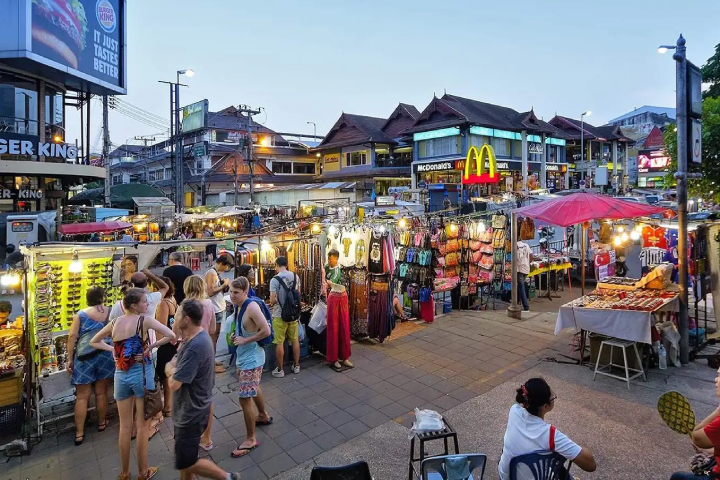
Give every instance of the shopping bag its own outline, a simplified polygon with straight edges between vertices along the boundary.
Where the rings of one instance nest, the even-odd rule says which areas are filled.
[[[311,315],[310,323],[307,325],[319,334],[325,330],[327,323],[327,305],[322,302],[318,302],[312,310]]]

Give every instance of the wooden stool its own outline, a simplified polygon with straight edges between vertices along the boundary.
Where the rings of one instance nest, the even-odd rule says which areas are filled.
[[[452,438],[454,443],[455,454],[459,454],[459,450],[457,434],[443,417],[445,428],[440,431],[415,434],[411,440],[411,450],[410,454],[408,480],[413,480],[418,474],[413,462],[421,462],[427,458],[430,458],[441,455],[431,455],[429,456],[425,454],[425,443],[429,441],[440,440],[444,441],[444,455],[449,455],[448,438]],[[419,457],[415,458],[414,453],[415,442],[416,438],[419,440]]]
[[[193,257],[195,258],[191,258],[191,270],[196,271],[200,270],[200,258],[198,257]]]

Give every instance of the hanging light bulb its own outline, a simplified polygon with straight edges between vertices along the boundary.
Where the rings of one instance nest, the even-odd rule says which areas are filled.
[[[316,234],[320,233],[321,229],[321,227],[319,223],[314,223],[311,228],[311,232]]]
[[[0,285],[6,287],[11,285],[11,279],[9,274],[5,274],[1,276],[0,277]]]
[[[637,241],[640,237],[640,233],[635,229],[630,233],[630,239],[634,240],[632,241]]]
[[[385,233],[386,229],[385,225],[381,225],[379,230],[380,230],[381,233]]]
[[[622,243],[623,242],[627,242],[629,239],[629,234],[628,236],[627,232],[623,232],[621,236]]]
[[[10,285],[12,286],[16,286],[20,284],[21,278],[19,274],[15,273],[9,275],[10,277]]]
[[[458,228],[457,224],[453,223],[450,225],[450,229],[452,232],[456,232],[458,229]]]
[[[407,226],[407,221],[405,218],[401,218],[398,224],[400,228],[406,228]]]
[[[78,273],[82,272],[83,266],[82,262],[78,259],[78,255],[76,251],[73,254],[73,258],[70,264],[69,263],[68,271],[71,273]]]
[[[621,237],[620,236],[616,236],[613,241],[613,243],[616,247],[620,247],[622,243]]]
[[[478,222],[478,232],[484,232],[486,229],[485,224],[482,222]]]
[[[261,250],[264,251],[270,250],[271,248],[270,242],[267,240],[262,240],[261,245]]]
[[[625,229],[624,225],[619,225],[617,228],[619,233],[623,233],[625,230]]]
[[[334,226],[336,225],[331,225],[328,230],[328,233],[332,236],[334,236],[337,232],[337,228]]]

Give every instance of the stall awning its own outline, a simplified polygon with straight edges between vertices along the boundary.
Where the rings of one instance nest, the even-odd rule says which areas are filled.
[[[130,223],[118,221],[107,221],[105,222],[95,222],[81,223],[63,224],[58,227],[58,233],[65,235],[74,235],[89,234],[97,232],[112,232],[126,229],[132,226]]]

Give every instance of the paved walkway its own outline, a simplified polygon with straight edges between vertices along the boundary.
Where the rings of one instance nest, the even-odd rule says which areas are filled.
[[[604,378],[592,383],[590,369],[542,361],[549,358],[563,362],[570,353],[570,334],[553,335],[557,307],[563,300],[538,300],[521,321],[509,319],[503,311],[474,312],[456,311],[429,325],[403,324],[385,344],[353,344],[353,358],[356,368],[342,373],[333,372],[316,357],[303,361],[300,375],[287,374],[282,380],[265,375],[262,384],[274,425],[259,428],[260,447],[242,459],[232,459],[229,454],[244,437],[245,428],[235,392],[237,383],[231,370],[216,380],[213,438],[215,446],[207,455],[228,471],[239,471],[246,479],[307,479],[313,465],[341,465],[363,458],[370,463],[375,479],[407,478],[408,430],[414,417],[410,413],[416,406],[444,412],[460,433],[461,451],[480,451],[489,455],[488,478],[494,478],[507,414],[518,382],[536,374],[546,376],[561,399],[550,420],[576,440],[596,452],[603,470],[580,478],[668,478],[674,469],[684,467],[691,452],[685,439],[664,427],[653,408],[659,391],[675,388],[702,402],[695,405],[699,418],[712,410],[712,370],[703,365],[651,373],[649,383],[635,383],[629,393],[623,383]],[[30,456],[12,459],[1,468],[0,479],[49,478],[115,478],[119,467],[116,418],[106,432],[98,433],[88,426],[86,443],[79,447],[72,446],[73,432],[46,435]],[[156,479],[178,478],[173,468],[172,420],[167,418],[158,435],[150,441],[150,464],[162,466]],[[641,472],[639,476],[627,477],[627,471]]]

